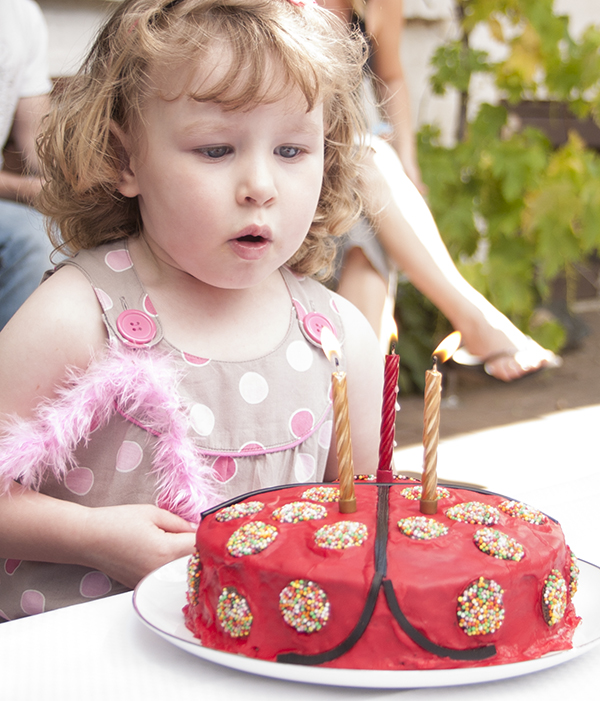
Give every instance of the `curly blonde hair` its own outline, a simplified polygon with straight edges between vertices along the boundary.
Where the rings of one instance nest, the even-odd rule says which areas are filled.
[[[360,215],[362,203],[359,191],[360,144],[365,124],[360,93],[366,52],[363,40],[329,12],[314,5],[300,6],[286,0],[123,0],[105,23],[80,70],[56,91],[39,146],[45,183],[39,202],[40,209],[49,217],[52,243],[70,253],[126,236],[138,236],[142,226],[137,198],[125,198],[117,189],[122,169],[122,149],[113,124],[126,131],[143,124],[144,101],[155,91],[149,72],[169,61],[169,67],[187,66],[218,45],[228,47],[231,58],[226,78],[203,94],[194,93],[193,99],[218,102],[227,109],[241,109],[282,98],[284,91],[297,87],[305,98],[308,112],[317,102],[323,102],[325,131],[324,178],[315,217],[303,244],[288,263],[298,273],[328,277],[337,236],[347,231]],[[272,81],[273,60],[285,81]]]

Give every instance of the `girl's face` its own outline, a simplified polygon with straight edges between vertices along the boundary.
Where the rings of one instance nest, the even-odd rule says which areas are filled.
[[[217,103],[197,101],[185,94],[170,100],[167,90],[169,76],[165,74],[157,83],[165,96],[148,98],[143,115],[143,135],[138,139],[124,138],[130,159],[118,190],[127,197],[138,197],[143,224],[142,234],[158,261],[214,287],[240,289],[259,284],[289,259],[301,245],[313,220],[322,184],[324,159],[323,107],[319,104],[309,113],[299,91],[293,88],[279,101],[245,110],[226,110]],[[217,65],[207,80],[218,80],[219,69]]]

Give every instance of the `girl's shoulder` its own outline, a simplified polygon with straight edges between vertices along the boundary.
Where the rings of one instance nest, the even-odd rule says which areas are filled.
[[[106,341],[106,332],[102,321],[100,307],[92,288],[82,273],[73,267],[66,266],[59,269],[41,284],[10,321],[0,335],[0,385],[3,389],[0,400],[0,413],[16,413],[22,416],[28,416],[42,398],[53,396],[56,387],[63,382],[68,367],[85,369],[93,356],[103,352]]]

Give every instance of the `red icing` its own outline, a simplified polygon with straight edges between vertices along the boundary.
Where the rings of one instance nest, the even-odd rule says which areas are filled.
[[[420,515],[418,501],[405,499],[400,493],[406,482],[390,485],[386,579],[391,580],[400,608],[410,623],[436,645],[461,650],[496,645],[496,655],[478,662],[448,659],[426,651],[404,633],[388,609],[383,589],[379,591],[374,613],[361,639],[348,651],[324,666],[373,669],[431,669],[507,663],[536,658],[550,651],[570,648],[573,633],[579,621],[570,598],[564,618],[551,627],[544,621],[542,605],[543,582],[554,568],[559,571],[569,585],[571,556],[559,525],[549,519],[542,525],[533,525],[503,512],[496,528],[519,542],[525,548],[525,556],[520,562],[499,559],[481,552],[473,542],[473,535],[482,525],[454,521],[444,515],[448,507],[473,500],[497,507],[504,498],[463,489],[450,489],[450,496],[439,501],[437,514],[431,517],[448,527],[449,534],[432,540],[416,541],[404,535],[396,524],[402,518]],[[197,548],[202,565],[197,604],[184,607],[186,624],[205,646],[272,661],[283,653],[317,654],[330,650],[346,639],[361,617],[375,569],[375,544],[378,487],[373,483],[356,482],[357,513],[345,515],[338,512],[337,503],[325,504],[328,514],[324,519],[281,524],[270,516],[275,509],[293,501],[300,501],[307,484],[242,497],[240,501],[260,499],[266,507],[257,514],[219,524],[215,512],[205,515],[197,532]],[[482,575],[502,586],[505,618],[498,631],[491,634],[469,636],[457,625],[457,597]],[[295,579],[311,580],[324,590],[330,603],[329,621],[317,633],[299,633],[283,621],[279,608],[279,593]],[[249,636],[235,639],[225,632],[216,617],[218,599],[224,587],[233,587],[246,598],[254,619]],[[237,558],[230,556],[225,547],[230,535],[243,524],[256,519],[275,525],[280,535],[261,553]],[[338,550],[320,548],[314,542],[314,533],[325,525],[347,520],[362,522],[369,530],[364,545]]]

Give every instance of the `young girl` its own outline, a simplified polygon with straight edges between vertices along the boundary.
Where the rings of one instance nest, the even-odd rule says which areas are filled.
[[[327,270],[333,251],[332,236],[345,230],[360,208],[354,162],[360,135],[359,95],[364,48],[326,10],[280,0],[124,0],[106,23],[80,72],[58,97],[47,123],[42,150],[47,182],[41,205],[63,237],[56,242],[73,255],[34,294],[0,336],[0,411],[4,417],[0,450],[0,557],[0,610],[6,620],[125,590],[159,565],[193,552],[195,524],[203,507],[250,490],[284,483],[333,479],[338,472],[332,448],[331,365],[319,343],[323,326],[332,327],[341,345],[341,366],[347,373],[354,456],[358,472],[373,472],[377,460],[382,364],[376,338],[359,312],[309,277]]]

